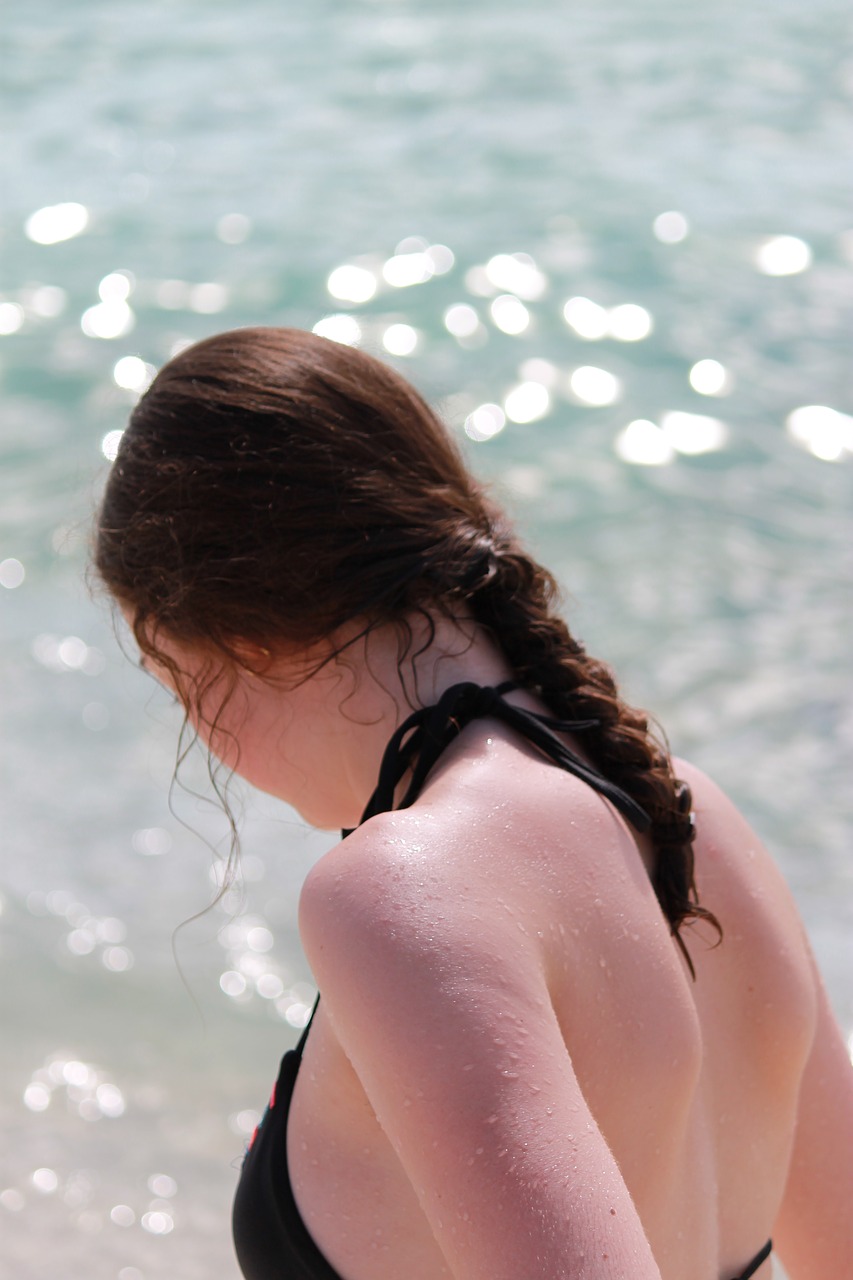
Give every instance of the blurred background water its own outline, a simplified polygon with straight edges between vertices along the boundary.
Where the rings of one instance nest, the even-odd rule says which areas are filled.
[[[846,1034],[853,1028],[851,842],[853,464],[851,130],[853,71],[849,8],[839,0],[716,0],[695,8],[666,0],[510,4],[503,0],[313,0],[312,5],[176,0],[147,8],[121,0],[44,0],[6,15],[0,315],[0,561],[2,756],[0,1274],[27,1280],[235,1280],[227,1217],[242,1147],[314,991],[295,933],[295,897],[308,866],[328,844],[275,803],[244,792],[244,889],[176,935],[185,986],[172,959],[172,931],[210,901],[228,831],[215,806],[179,790],[168,804],[177,722],[173,707],[118,650],[105,602],[90,598],[84,580],[90,514],[127,413],[154,370],[183,343],[227,327],[258,322],[313,327],[388,357],[440,406],[481,474],[494,480],[532,544],[563,580],[573,628],[620,672],[627,694],[662,718],[674,749],[706,767],[733,794],[778,857],[801,905]],[[204,797],[204,768],[194,763],[187,784]]]

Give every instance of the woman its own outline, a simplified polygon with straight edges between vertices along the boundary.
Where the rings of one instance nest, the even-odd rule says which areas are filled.
[[[421,398],[396,374],[364,354],[298,330],[246,329],[200,342],[165,365],[133,413],[108,483],[98,528],[97,568],[131,624],[147,669],[177,692],[191,723],[217,759],[321,827],[355,828],[311,870],[300,900],[300,933],[322,995],[308,1033],[284,1061],[275,1093],[246,1158],[234,1214],[238,1255],[248,1280],[576,1280],[717,1280],[770,1275],[770,1234],[792,1280],[845,1275],[853,1260],[853,1074],[789,894],[755,834],[707,778],[660,747],[642,714],[623,704],[607,669],[584,652],[554,610],[554,580],[521,547]]]

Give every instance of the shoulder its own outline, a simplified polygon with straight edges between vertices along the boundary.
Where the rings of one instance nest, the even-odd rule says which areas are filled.
[[[324,995],[333,988],[344,994],[357,984],[361,991],[369,984],[392,1000],[415,1000],[441,986],[456,987],[487,971],[497,975],[512,962],[514,980],[526,985],[541,982],[542,965],[538,942],[519,931],[515,921],[501,906],[504,896],[487,859],[473,855],[450,816],[408,810],[376,816],[324,856],[309,873],[300,897],[299,926],[305,952]]]

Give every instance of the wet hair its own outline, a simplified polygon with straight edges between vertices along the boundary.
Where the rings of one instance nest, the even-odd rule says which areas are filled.
[[[692,970],[679,929],[691,919],[717,920],[697,902],[692,844],[694,832],[689,788],[674,776],[668,752],[645,715],[622,702],[609,667],[586,652],[557,611],[556,581],[520,544],[506,517],[471,474],[444,425],[410,384],[367,353],[295,329],[247,328],[208,338],[183,351],[163,367],[133,412],[108,480],[96,530],[95,567],[105,585],[131,616],[139,649],[160,661],[158,634],[236,664],[246,644],[262,652],[285,646],[307,649],[358,619],[366,628],[389,623],[403,627],[415,613],[464,612],[492,634],[521,684],[534,690],[563,719],[594,719],[583,741],[592,763],[647,811],[657,861],[652,883],[661,908]]]

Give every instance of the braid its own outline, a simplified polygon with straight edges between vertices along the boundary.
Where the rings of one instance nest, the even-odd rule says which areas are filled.
[[[650,835],[658,858],[652,886],[693,977],[696,973],[679,931],[686,920],[702,918],[710,922],[722,937],[722,929],[714,915],[697,903],[693,851],[694,827],[689,786],[674,776],[668,751],[653,734],[646,715],[622,702],[609,666],[586,653],[554,608],[559,589],[552,575],[526,554],[511,536],[499,532],[492,539],[476,538],[467,574],[467,598],[478,622],[492,630],[518,678],[541,693],[544,700],[560,717],[597,720],[597,726],[585,732],[584,743],[595,766],[639,803],[651,819]]]

